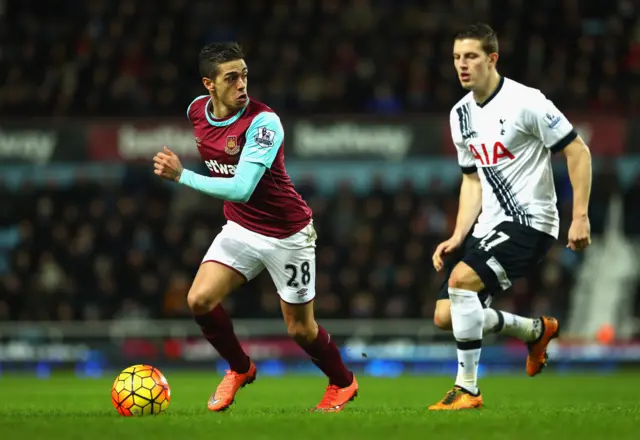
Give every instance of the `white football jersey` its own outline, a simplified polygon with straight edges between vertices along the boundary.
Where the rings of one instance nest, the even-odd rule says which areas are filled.
[[[501,222],[510,221],[531,227],[558,238],[559,220],[551,160],[552,153],[560,151],[576,138],[577,134],[570,122],[540,91],[502,77],[496,91],[482,104],[476,103],[471,91],[453,107],[450,116],[450,125],[453,141],[457,150],[459,163],[464,173],[478,172],[482,186],[482,211],[472,233],[476,237],[483,237]]]

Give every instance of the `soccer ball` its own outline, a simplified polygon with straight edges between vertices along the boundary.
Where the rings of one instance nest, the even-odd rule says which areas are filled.
[[[113,405],[121,416],[137,416],[158,414],[166,410],[170,402],[171,397],[170,388],[167,381],[163,375],[158,369],[148,365],[135,365],[125,369],[118,375],[113,384],[111,395]]]

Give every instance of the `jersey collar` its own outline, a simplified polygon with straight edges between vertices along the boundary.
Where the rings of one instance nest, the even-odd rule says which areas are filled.
[[[230,125],[236,122],[242,115],[245,111],[249,104],[250,100],[248,97],[246,104],[242,109],[232,116],[224,119],[215,119],[209,109],[212,104],[212,100],[210,97],[206,104],[205,109],[205,113],[207,120],[209,124],[218,127],[222,127]]]
[[[485,107],[485,106],[495,98],[502,88],[504,83],[504,76],[501,76],[498,85],[492,94],[485,100],[481,103],[476,102],[477,106],[481,108]]]

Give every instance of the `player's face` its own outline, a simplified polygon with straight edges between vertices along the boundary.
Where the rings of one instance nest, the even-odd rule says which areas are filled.
[[[209,82],[209,84],[205,83],[205,87],[214,93],[218,100],[225,106],[230,109],[241,109],[246,104],[248,97],[247,91],[248,73],[247,65],[244,60],[240,59],[220,64],[214,81]]]
[[[491,71],[495,66],[497,59],[497,54],[486,54],[482,48],[482,44],[479,40],[471,39],[464,39],[462,40],[455,40],[454,44],[453,53],[454,64],[462,87],[468,90],[472,90],[484,87],[488,81]]]

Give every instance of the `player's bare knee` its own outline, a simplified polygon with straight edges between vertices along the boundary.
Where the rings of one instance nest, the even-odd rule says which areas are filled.
[[[434,322],[435,326],[441,330],[447,331],[452,329],[451,319],[450,312],[436,311],[434,314]]]
[[[463,263],[459,263],[454,269],[449,277],[448,286],[450,288],[462,289],[477,292],[479,292],[484,286],[477,273],[470,267]]]
[[[207,313],[214,308],[221,302],[224,295],[222,292],[216,292],[216,290],[211,288],[206,289],[192,287],[187,296],[187,301],[190,309],[195,315]]]
[[[309,323],[307,322],[287,322],[287,331],[290,337],[300,344],[305,345],[312,343],[316,339],[318,330],[317,324],[316,325],[315,321]]]
[[[469,283],[468,282],[468,277],[469,279],[468,273],[465,268],[461,268],[458,265],[452,272],[449,278],[448,283],[448,287],[450,288],[465,289]]]
[[[192,312],[197,315],[207,313],[217,306],[228,294],[243,284],[245,280],[239,273],[220,264],[216,264],[208,262],[201,265],[188,294],[187,298],[187,302]]]
[[[281,301],[281,308],[288,334],[300,345],[307,345],[313,342],[317,338],[318,327],[314,317],[313,302],[302,304],[292,304]]]
[[[446,299],[442,299],[437,301],[435,310],[434,315],[434,322],[435,326],[442,330],[449,331],[447,330],[452,330],[451,317],[450,305],[450,301]]]

